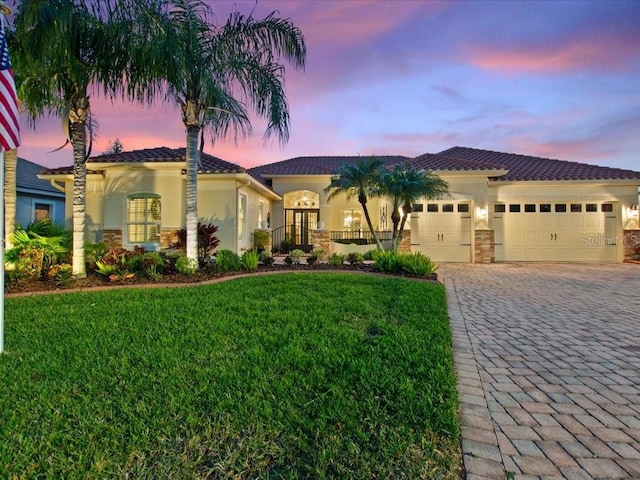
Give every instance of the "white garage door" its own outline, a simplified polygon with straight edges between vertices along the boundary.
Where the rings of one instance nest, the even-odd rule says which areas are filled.
[[[495,204],[493,218],[496,243],[496,261],[566,261],[615,262],[617,257],[616,236],[616,221],[613,203],[575,203],[549,202],[547,203],[513,203]]]
[[[414,205],[414,211],[411,217],[411,231],[412,251],[417,251],[425,254],[435,261],[442,262],[471,262],[471,216],[469,203],[439,202]]]

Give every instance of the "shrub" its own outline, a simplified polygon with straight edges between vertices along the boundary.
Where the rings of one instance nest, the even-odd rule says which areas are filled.
[[[254,232],[253,237],[253,244],[255,248],[261,251],[265,249],[268,245],[270,236],[270,232],[265,230],[259,230]]]
[[[56,285],[61,286],[69,286],[71,280],[73,275],[72,266],[67,263],[61,263],[53,266],[48,270],[46,275],[48,279],[55,281]]]
[[[227,249],[223,249],[218,252],[216,256],[216,270],[223,273],[227,272],[231,272],[240,271],[242,268],[242,262],[240,258],[236,253],[232,251]]]
[[[400,256],[401,264],[403,269],[408,272],[420,276],[427,276],[435,272],[438,267],[435,263],[433,263],[429,257],[419,252],[413,252],[415,253],[403,254]]]
[[[399,272],[402,268],[402,262],[399,253],[391,250],[378,250],[373,255],[375,266],[381,271],[387,273],[395,273]]]
[[[197,254],[199,259],[208,259],[219,244],[219,240],[215,234],[217,233],[218,227],[212,224],[204,224],[198,222],[197,230],[198,252]],[[187,236],[186,227],[175,232],[177,239],[171,246],[186,252],[186,238]]]
[[[16,228],[12,237],[12,241],[14,248],[6,251],[5,258],[7,262],[17,263],[23,249],[38,249],[42,254],[42,264],[40,268],[40,274],[43,268],[47,268],[55,264],[66,260],[70,252],[71,232],[48,220],[31,223],[26,229]],[[22,255],[22,261],[34,253],[28,252]],[[31,272],[25,276],[34,276]],[[33,265],[24,268],[30,269]]]
[[[301,263],[301,259],[305,252],[299,249],[295,249],[290,252],[289,256],[291,257],[292,261],[293,264],[298,265]]]
[[[363,256],[364,260],[371,261],[375,260],[374,259],[373,257],[376,251],[377,251],[375,248],[364,253]]]
[[[266,267],[268,267],[272,266],[275,260],[271,252],[266,250],[262,252],[261,251],[259,259]]]
[[[285,239],[281,241],[280,246],[279,248],[281,253],[289,253],[291,249],[292,249],[294,245],[293,241],[290,237],[286,237]]]
[[[130,266],[131,270],[137,273],[140,273],[147,277],[155,280],[160,278],[164,263],[162,256],[156,252],[148,252],[133,258],[130,262]]]
[[[108,252],[108,248],[104,242],[97,242],[93,243],[85,243],[85,261],[89,264],[91,268],[95,268],[95,264]]]
[[[363,263],[364,261],[364,257],[361,253],[357,252],[352,252],[348,254],[347,258],[348,262],[352,265],[359,265]]]
[[[190,258],[185,255],[180,255],[177,259],[175,264],[176,270],[180,273],[187,275],[193,275],[197,271],[198,265],[198,260]]]
[[[259,255],[257,251],[249,250],[242,253],[241,260],[242,266],[245,270],[249,271],[253,271],[257,270],[259,261]]]
[[[21,277],[30,278],[40,278],[42,274],[45,254],[45,249],[35,246],[22,246],[17,253],[16,264],[16,268],[19,272]]]
[[[338,267],[343,265],[345,258],[344,256],[338,253],[333,253],[329,258],[329,265],[334,267]]]

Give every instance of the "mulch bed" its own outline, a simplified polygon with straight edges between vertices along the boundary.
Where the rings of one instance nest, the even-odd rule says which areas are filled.
[[[136,286],[141,287],[152,287],[183,286],[212,283],[222,279],[250,275],[302,271],[346,271],[368,273],[381,273],[373,264],[350,265],[346,264],[340,267],[334,267],[324,264],[309,266],[304,264],[291,266],[276,264],[268,267],[259,264],[258,271],[252,272],[215,273],[200,270],[193,275],[186,275],[178,273],[163,274],[159,279],[155,280],[138,275],[123,281],[119,280],[110,282],[109,278],[94,271],[88,271],[86,278],[71,280],[67,286],[57,285],[54,280],[34,279],[21,279],[16,282],[5,279],[5,297],[44,293],[61,293],[67,291],[82,291]],[[427,277],[419,277],[409,274],[399,274],[395,276],[426,280],[437,281],[437,273]]]

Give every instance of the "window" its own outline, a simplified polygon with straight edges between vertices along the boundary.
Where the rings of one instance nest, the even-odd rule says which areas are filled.
[[[535,213],[536,211],[536,204],[525,204],[524,209],[525,212],[528,213]]]
[[[261,228],[262,222],[266,220],[265,217],[265,206],[264,202],[260,201],[258,203],[258,227]]]
[[[247,199],[246,195],[240,194],[238,201],[238,239],[242,239],[245,237],[246,229],[247,207]]]
[[[510,204],[509,207],[509,212],[513,213],[517,213],[521,212],[521,205],[519,204]]]
[[[506,208],[505,204],[495,204],[494,207],[494,213],[505,213],[506,209]]]
[[[354,209],[343,210],[343,229],[347,231],[359,231],[362,227],[362,211]]]
[[[584,206],[586,207],[586,212],[597,212],[597,204],[588,203]]]
[[[427,212],[438,212],[439,210],[439,205],[437,204],[427,204]]]
[[[457,205],[457,211],[460,213],[468,213],[469,211],[469,204],[464,203],[463,205],[462,203]]]
[[[134,244],[153,243],[160,244],[161,214],[161,196],[153,194],[133,194],[128,196],[127,207],[127,219],[128,243]]]
[[[570,207],[570,211],[573,213],[578,213],[582,212],[582,204],[571,204]]]
[[[452,204],[443,204],[442,207],[442,212],[453,212],[454,210],[454,205]]]
[[[34,202],[33,206],[34,208],[34,221],[41,221],[53,218],[52,217],[52,213],[53,205],[49,203],[38,202]]]
[[[555,204],[555,212],[558,213],[563,213],[567,211],[567,207],[566,204]]]
[[[539,211],[542,213],[550,213],[551,211],[551,204],[540,204],[539,207]]]
[[[423,212],[424,210],[424,205],[422,204],[413,204],[412,207],[412,212],[417,212],[415,213]]]
[[[601,211],[604,212],[613,212],[613,204],[602,204],[601,207]]]

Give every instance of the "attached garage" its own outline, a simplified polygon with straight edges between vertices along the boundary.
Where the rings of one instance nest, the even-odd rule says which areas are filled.
[[[471,215],[469,202],[457,202],[439,201],[414,205],[414,211],[411,215],[411,233],[412,251],[417,251],[425,254],[435,261],[442,262],[471,262]]]
[[[493,210],[493,223],[495,231],[495,251],[496,261],[567,261],[590,262],[617,262],[616,205],[612,202],[605,203],[551,202],[521,202],[495,203]]]

